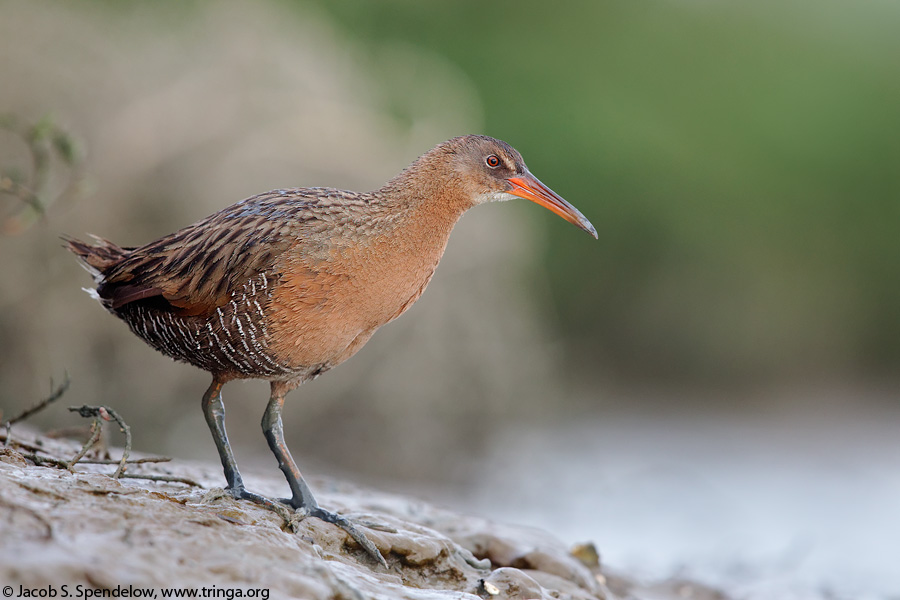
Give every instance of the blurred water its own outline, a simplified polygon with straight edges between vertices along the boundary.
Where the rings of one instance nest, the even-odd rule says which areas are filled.
[[[466,504],[481,513],[500,520],[537,526],[552,531],[569,543],[594,540],[606,565],[651,579],[682,575],[718,586],[739,598],[900,598],[900,414],[868,415],[797,415],[776,419],[693,418],[680,420],[639,417],[597,419],[504,427],[497,432]]]

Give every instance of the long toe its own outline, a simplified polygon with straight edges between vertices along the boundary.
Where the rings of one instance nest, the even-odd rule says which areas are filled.
[[[328,511],[317,506],[311,509],[301,506],[297,511],[305,512],[305,516],[312,516],[337,526],[345,531],[375,560],[387,569],[387,563],[378,549],[355,525],[346,518],[336,513]],[[225,489],[229,494],[236,499],[248,500],[276,513],[284,519],[285,523],[291,523],[296,514],[287,507],[293,507],[295,503],[292,499],[283,499],[273,500],[247,490],[243,487]]]
[[[292,509],[296,509],[300,507],[296,505],[295,506],[295,502],[293,498],[277,498],[276,501],[281,504],[291,508]]]
[[[346,518],[338,514],[317,507],[309,511],[309,516],[315,517],[339,527],[345,531],[375,560],[384,567],[387,568],[387,564],[384,558],[376,546],[351,522]]]
[[[249,491],[242,487],[236,488],[226,488],[230,495],[236,499],[244,500],[248,500],[265,508],[272,511],[281,516],[285,523],[290,523],[292,516],[292,511],[281,504],[263,496]]]

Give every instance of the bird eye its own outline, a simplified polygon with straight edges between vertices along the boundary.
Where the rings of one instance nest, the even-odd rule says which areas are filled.
[[[486,157],[485,162],[490,168],[497,168],[501,163],[500,159],[496,155],[492,154]]]

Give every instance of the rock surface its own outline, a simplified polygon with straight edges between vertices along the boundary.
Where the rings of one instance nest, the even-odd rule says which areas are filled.
[[[16,426],[6,447],[0,448],[0,584],[12,587],[13,597],[19,597],[20,589],[56,590],[60,597],[77,597],[78,591],[120,593],[130,586],[152,588],[160,598],[163,590],[177,588],[201,590],[201,597],[258,597],[319,599],[382,598],[612,599],[725,598],[715,591],[676,581],[648,587],[605,573],[588,545],[573,553],[547,533],[459,515],[410,499],[366,490],[324,479],[310,480],[324,506],[335,509],[362,526],[387,560],[388,570],[376,564],[342,530],[314,518],[296,519],[289,525],[272,512],[221,493],[219,465],[176,462],[129,465],[128,475],[163,475],[191,479],[200,485],[112,477],[115,466],[78,464],[73,472],[58,465],[35,465],[34,455],[68,459],[78,451],[78,443],[44,437]],[[283,485],[281,481],[247,475],[248,484],[262,493],[276,495]]]

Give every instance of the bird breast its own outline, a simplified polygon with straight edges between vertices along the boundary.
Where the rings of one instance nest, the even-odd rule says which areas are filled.
[[[278,361],[298,367],[315,365],[330,369],[356,353],[379,327],[400,316],[421,296],[431,279],[445,248],[453,222],[439,226],[411,218],[403,224],[384,232],[359,238],[333,240],[327,252],[305,253],[302,241],[283,255],[282,264],[278,265],[281,277],[267,309],[268,316],[269,346]]]

